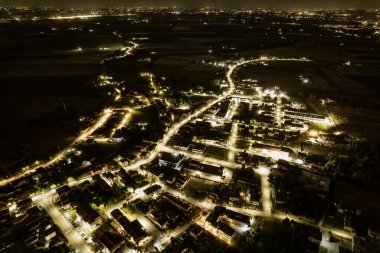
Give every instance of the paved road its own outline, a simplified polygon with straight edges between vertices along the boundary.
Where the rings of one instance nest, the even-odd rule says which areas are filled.
[[[228,162],[193,154],[186,151],[178,151],[165,146],[168,142],[178,131],[182,126],[186,124],[194,118],[200,115],[217,103],[226,98],[233,93],[235,86],[232,76],[236,68],[245,64],[258,61],[259,60],[250,60],[246,61],[241,61],[230,67],[226,75],[229,84],[229,88],[227,92],[211,101],[194,113],[189,115],[173,126],[169,129],[162,140],[148,158],[142,159],[137,161],[131,165],[124,168],[127,169],[136,169],[143,172],[139,167],[154,160],[160,151],[177,152],[181,152],[192,158],[220,165],[225,167],[234,168],[241,166],[232,162]],[[52,201],[53,192],[49,192],[40,195],[34,198],[34,201],[41,204],[47,211],[49,215],[59,227],[65,236],[74,248],[78,249],[82,252],[91,252],[91,250],[86,244],[72,225],[59,211]],[[272,217],[282,219],[287,216],[276,214],[271,214],[270,186],[267,178],[269,174],[267,170],[263,169],[257,171],[262,176],[263,200],[264,210],[262,211],[241,208],[227,207],[232,210],[254,216],[265,216],[272,215]],[[168,187],[160,182],[157,182],[162,186],[164,190],[184,200],[205,210],[209,210],[214,208],[215,204],[209,203],[205,201],[200,201],[186,196],[178,191]],[[98,119],[97,123],[83,133],[76,139],[80,139],[94,131],[99,125],[103,124],[112,113],[112,111],[105,111],[103,115]],[[304,220],[300,217],[293,216],[290,218],[296,221],[317,227],[319,226],[316,222]],[[70,183],[73,185],[78,184],[84,180]],[[145,223],[147,220],[140,217],[141,222]],[[343,233],[341,235],[348,238],[351,236]],[[175,231],[180,233],[180,229]],[[336,230],[331,232],[338,233]],[[47,163],[53,163],[53,160]]]
[[[70,244],[73,248],[79,250],[80,253],[89,253],[93,252],[89,246],[85,243],[83,239],[78,232],[70,222],[61,214],[59,210],[54,204],[52,200],[54,192],[50,192],[38,196],[38,197],[34,198],[34,201],[42,206],[46,210],[48,214],[54,222],[60,229]]]
[[[2,186],[10,183],[13,181],[32,173],[36,171],[36,169],[41,167],[46,168],[50,166],[65,157],[68,151],[75,146],[77,142],[84,140],[94,132],[100,127],[109,119],[113,112],[113,108],[106,108],[102,113],[98,119],[89,127],[86,130],[82,131],[80,135],[68,146],[50,158],[50,160],[43,164],[35,165],[19,174],[1,181],[0,186]],[[134,49],[138,47],[138,43],[131,42],[132,46],[123,49],[126,51],[121,55],[113,58],[120,59],[126,57],[132,53]]]
[[[234,163],[235,159],[235,153],[236,155],[235,146],[236,142],[238,133],[238,125],[237,123],[233,123],[231,130],[231,133],[227,145],[228,143],[229,148],[228,161],[232,163]]]

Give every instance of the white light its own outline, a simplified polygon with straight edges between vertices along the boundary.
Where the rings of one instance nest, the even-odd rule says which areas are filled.
[[[259,167],[258,172],[260,175],[268,175],[269,173],[269,169],[265,167]]]

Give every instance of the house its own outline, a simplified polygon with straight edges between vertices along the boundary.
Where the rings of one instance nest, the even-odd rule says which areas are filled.
[[[217,233],[220,237],[222,240],[226,240],[228,243],[232,243],[231,242],[236,235],[236,231],[232,228],[223,222],[219,221],[217,223],[216,229],[217,227]]]
[[[214,181],[221,181],[223,178],[224,168],[220,166],[215,166],[207,164],[202,164],[200,174],[202,178],[202,176],[209,179],[210,179]]]
[[[84,206],[80,206],[76,209],[79,219],[82,219],[85,223],[85,224],[89,229],[93,229],[98,225],[99,225],[102,219],[100,215],[88,205],[82,205]]]
[[[172,204],[178,208],[179,209],[187,213],[191,210],[191,204],[187,204],[189,203],[183,201],[180,199],[169,193],[166,193],[162,196],[166,199]]]
[[[249,193],[249,203],[255,206],[259,206],[260,204],[261,199],[261,195],[259,193],[258,187],[256,187],[252,186],[251,188],[250,186]]]
[[[188,247],[184,248],[184,249],[179,252],[181,253],[196,253],[190,248],[186,248]]]
[[[229,111],[230,101],[226,100],[228,101],[223,101],[220,105],[220,109],[218,111],[215,115],[215,117],[221,119],[225,119],[227,117],[228,109]]]
[[[120,225],[121,225],[129,240],[136,244],[138,246],[140,246],[148,242],[151,238],[151,237],[142,227],[138,220],[133,220],[135,221],[131,222],[126,218],[128,217],[122,216],[118,221]]]
[[[344,217],[344,229],[351,232],[354,230],[352,224],[352,216],[350,214],[346,214]]]
[[[166,211],[165,215],[168,220],[173,224],[176,224],[178,220],[180,217],[180,213],[179,213],[174,210],[170,210],[170,209]]]
[[[210,213],[206,219],[206,223],[207,222],[212,226],[216,226],[218,220],[220,216],[224,214],[226,212],[226,208],[222,206],[216,206],[211,213]]]
[[[188,150],[194,153],[202,155],[206,152],[207,148],[207,146],[203,144],[197,143],[192,143],[191,145],[190,143]]]
[[[143,191],[147,197],[154,195],[155,193],[159,193],[162,189],[162,187],[160,185],[156,184],[153,185],[149,187],[144,190]]]
[[[380,242],[380,231],[379,227],[375,226],[372,225],[372,226],[368,228],[368,236],[372,239],[378,242]]]
[[[46,229],[43,234],[44,234],[45,239],[46,241],[50,241],[51,239],[57,235],[56,231],[54,227],[49,227],[51,228]]]
[[[287,191],[287,190],[284,185],[279,184],[274,187],[274,191],[271,192],[273,193],[272,195],[275,203],[280,204],[286,203],[288,198]]]
[[[190,237],[191,236],[195,239],[199,239],[201,235],[202,235],[204,230],[203,229],[203,228],[196,224],[193,224],[189,229],[190,233]]]
[[[6,222],[6,221],[10,220],[11,216],[10,215],[9,209],[8,208],[4,208],[6,209],[0,210],[0,223]]]
[[[119,210],[121,209],[114,209],[111,213],[111,215],[116,221],[123,217],[125,215]]]
[[[262,153],[264,155],[272,158],[277,160],[284,159],[282,160],[287,160],[289,159],[289,155],[292,151],[286,148],[282,148],[275,146],[257,143],[253,143],[255,144],[252,144],[252,148],[256,149]]]
[[[32,199],[28,198],[22,200],[16,203],[17,207],[20,211],[24,211],[30,208],[31,207],[33,202],[32,203]]]
[[[173,169],[180,170],[181,170],[182,166],[183,156],[182,154],[176,153],[173,154],[164,152],[165,153],[161,153],[159,159],[159,165],[161,166],[165,166]]]
[[[111,253],[115,252],[116,251],[121,247],[124,242],[123,238],[118,234],[117,233],[113,233],[106,231],[98,238],[99,243],[104,247]]]
[[[309,231],[308,236],[308,241],[310,241],[311,242],[319,245],[321,243],[322,239],[322,233],[317,229],[312,229],[312,227]]]
[[[310,183],[315,187],[321,191],[326,192],[328,192],[330,188],[330,178],[327,177],[317,172],[306,170],[302,170],[302,175],[308,178]]]
[[[158,208],[157,210],[149,212],[149,214],[147,216],[149,219],[161,229],[166,229],[169,222],[168,221],[167,217],[164,215],[162,215],[162,213]]]
[[[56,193],[59,197],[63,196],[67,196],[70,192],[70,187],[67,185],[63,185],[65,186],[62,186],[56,189]]]
[[[188,172],[198,177],[208,179],[214,181],[222,181],[224,172],[224,168],[220,166],[215,166],[207,164],[205,164],[193,161],[189,161],[184,165],[184,169]]]
[[[365,248],[364,247],[365,244],[363,240],[361,240],[363,239],[357,236],[354,236],[352,239],[352,252],[364,252]]]
[[[233,224],[237,226],[242,226],[249,227],[252,225],[253,221],[254,220],[250,217],[244,214],[243,214],[230,210],[227,209],[224,214],[225,217]]]
[[[234,226],[240,226],[249,227],[252,225],[253,219],[247,215],[243,214],[227,209],[222,206],[216,206],[212,212],[208,216],[206,219],[206,229],[207,229],[217,235],[220,239],[224,240],[229,243],[230,243],[236,235],[236,231],[225,222],[227,222]]]
[[[285,110],[285,116],[290,118],[303,120],[306,121],[316,123],[330,124],[331,122],[329,118],[321,115],[311,113],[296,111]]]

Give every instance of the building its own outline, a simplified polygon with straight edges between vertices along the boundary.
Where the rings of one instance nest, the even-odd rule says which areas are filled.
[[[164,152],[165,153],[161,153],[159,159],[159,165],[161,166],[165,166],[173,169],[180,170],[181,170],[182,166],[183,156],[182,154],[176,153],[173,154]]]
[[[371,226],[373,227],[368,228],[368,236],[372,239],[378,242],[380,242],[380,231],[379,227]]]
[[[352,231],[353,227],[352,229],[352,216],[350,214],[346,214],[344,217],[344,229],[350,231]]]
[[[192,143],[191,145],[190,143],[188,150],[194,153],[202,155],[206,152],[207,148],[207,146],[203,144],[197,143]]]
[[[116,233],[112,233],[107,231],[102,234],[102,235],[98,237],[98,241],[104,248],[108,250],[108,252],[113,253],[115,252],[123,245],[124,241],[122,237]]]
[[[24,211],[28,209],[32,206],[32,199],[28,198],[22,200],[18,202],[17,203],[17,209],[20,211]]]
[[[158,209],[153,211],[152,211],[148,213],[147,217],[155,224],[161,229],[166,229],[169,223],[167,217],[164,215],[160,215],[161,211]]]
[[[55,228],[51,226],[52,227],[50,227],[43,232],[44,236],[46,241],[50,241],[51,239],[57,235]]]
[[[149,197],[155,194],[160,192],[162,189],[163,188],[159,185],[155,184],[149,187],[144,190],[143,191],[147,197]]]
[[[118,219],[119,224],[120,224],[129,240],[131,241],[138,246],[141,246],[148,242],[151,238],[151,237],[142,227],[142,226],[138,220],[133,220],[135,221],[131,222],[124,216],[122,216],[122,217]]]
[[[55,202],[57,202],[61,200],[64,200],[66,196],[67,197],[70,192],[71,189],[70,188],[68,185],[63,185],[65,186],[62,186],[56,189],[56,193],[53,198]]]
[[[206,219],[206,226],[205,224],[206,229],[215,235],[220,239],[227,242],[229,244],[231,243],[236,234],[235,230],[225,223],[223,221],[227,215],[226,216],[227,210],[225,207],[220,206],[216,206],[212,212],[210,213]]]
[[[289,160],[289,156],[292,151],[290,149],[282,147],[282,148],[270,145],[260,144],[260,143],[251,144],[253,149],[257,149],[265,156],[270,157],[277,160],[283,159],[281,160]]]
[[[224,168],[220,166],[216,166],[207,164],[200,163],[195,161],[189,161],[188,163],[184,165],[184,169],[193,175],[201,178],[208,179],[214,181],[222,181],[224,178],[223,173],[224,175]]]
[[[287,202],[288,198],[288,194],[287,190],[284,185],[279,184],[274,187],[274,191],[272,191],[272,196],[276,204],[282,204]]]
[[[189,203],[183,201],[180,199],[169,193],[166,193],[162,196],[166,199],[172,204],[175,206],[179,209],[187,213],[191,211],[191,204],[187,204]]]
[[[223,222],[219,221],[217,223],[216,229],[217,227],[217,232],[220,237],[220,238],[225,240],[229,243],[231,243],[233,239],[236,235],[236,231],[232,228]]]
[[[224,215],[230,222],[236,226],[243,226],[248,227],[252,226],[253,222],[253,219],[249,216],[230,210],[227,209],[224,214]]]
[[[79,219],[83,220],[85,222],[85,226],[89,228],[89,229],[93,229],[98,225],[99,225],[102,220],[101,216],[94,210],[88,205],[82,205],[84,206],[80,206],[76,209]]]
[[[295,111],[286,110],[285,113],[285,117],[289,117],[290,118],[303,120],[308,122],[324,124],[331,124],[331,122],[329,118],[321,115],[310,113]]]
[[[203,228],[196,224],[193,224],[189,229],[190,233],[190,237],[191,236],[195,239],[197,240],[202,235],[204,230],[203,229]]]
[[[111,213],[112,218],[113,218],[117,221],[125,215],[119,210],[121,209],[114,209]]]
[[[216,114],[215,115],[216,118],[221,119],[226,119],[230,104],[230,101],[226,100],[228,101],[223,101],[220,106],[220,108]]]
[[[310,241],[311,242],[319,245],[321,243],[322,239],[322,233],[317,229],[310,229],[309,232],[308,237],[308,241]]]

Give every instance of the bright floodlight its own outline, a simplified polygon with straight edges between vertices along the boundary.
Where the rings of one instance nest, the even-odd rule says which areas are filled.
[[[269,173],[269,169],[265,167],[259,167],[258,169],[258,173],[261,175],[268,175]]]
[[[308,133],[309,136],[314,138],[318,137],[319,133],[317,130],[310,130]]]

